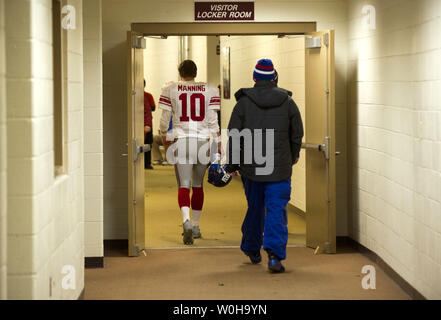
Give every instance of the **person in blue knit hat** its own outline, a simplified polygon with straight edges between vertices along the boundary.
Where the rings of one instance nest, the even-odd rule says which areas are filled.
[[[269,59],[263,59],[259,60],[255,67],[255,69],[253,73],[253,80],[256,82],[261,80],[265,80],[275,82],[277,85],[278,76],[277,72],[274,67],[272,61]]]
[[[242,238],[241,249],[250,259],[253,264],[260,263],[262,259],[260,251],[262,247],[268,253],[268,268],[271,272],[278,273],[286,271],[281,261],[286,258],[286,248],[288,237],[286,205],[290,199],[292,167],[298,162],[303,134],[303,126],[300,113],[290,91],[278,87],[278,75],[271,60],[267,59],[262,59],[257,62],[253,74],[255,84],[253,88],[244,88],[237,91],[235,95],[237,102],[232,113],[229,124],[228,163],[225,170],[232,174],[239,170],[248,204],[247,212],[242,227]],[[253,131],[258,130],[262,131],[261,135],[273,130],[274,134],[273,149],[266,152],[273,152],[273,170],[262,175],[262,163],[258,163],[253,159],[253,163],[233,163],[234,155],[242,155],[245,149],[243,139],[237,138],[231,132],[234,128],[240,132],[245,129]],[[255,156],[256,140],[246,146],[253,149],[251,154]],[[266,147],[262,145],[257,147],[260,154]],[[239,142],[233,143],[233,139],[239,139]],[[244,157],[239,156],[242,162]]]

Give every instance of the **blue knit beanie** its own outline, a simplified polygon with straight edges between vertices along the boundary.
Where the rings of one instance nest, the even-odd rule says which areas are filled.
[[[255,82],[262,80],[264,80],[273,81],[275,78],[277,74],[275,71],[272,61],[269,59],[262,59],[257,62],[253,74],[253,78]]]

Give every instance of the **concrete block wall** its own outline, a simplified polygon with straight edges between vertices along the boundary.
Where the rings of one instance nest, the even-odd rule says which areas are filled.
[[[0,0],[0,300],[7,299],[7,219],[7,167],[6,122],[6,76],[5,43],[5,19],[4,21],[5,4],[5,0]]]
[[[127,162],[126,158],[120,158],[120,154],[126,152],[127,129],[127,119],[124,107],[126,103],[126,64],[121,62],[126,60],[126,33],[130,28],[130,22],[194,22],[193,0],[184,0],[177,2],[173,0],[155,1],[133,0],[106,0],[103,4],[103,74],[104,94],[103,99],[104,129],[104,196],[105,200],[104,217],[105,238],[127,238]],[[346,67],[347,59],[346,55],[347,39],[346,1],[342,0],[308,1],[296,0],[255,0],[255,21],[317,21],[319,30],[336,29],[336,82],[338,131],[337,132],[337,147],[342,154],[346,154]],[[337,161],[337,183],[339,187],[337,207],[338,214],[337,229],[338,235],[347,235],[347,209],[346,188],[347,184],[346,169],[346,157],[340,157]]]
[[[67,127],[65,144],[68,156],[65,174],[55,177],[53,135],[52,10],[52,0],[29,1],[28,0],[5,1],[7,81],[7,152],[8,168],[7,198],[8,210],[7,243],[8,247],[7,262],[8,299],[76,299],[80,294],[84,286],[84,237],[83,142],[83,89],[82,0],[69,0],[62,3],[72,5],[76,11],[76,29],[66,31],[67,43],[67,102],[66,123]],[[75,271],[75,289],[62,289],[63,266],[72,266]]]
[[[103,87],[102,82],[102,41],[101,0],[88,0],[83,2],[83,52],[84,74],[84,111],[83,115],[84,131],[84,177],[85,193],[84,197],[85,207],[85,257],[103,257],[103,226],[104,194],[103,177],[104,173],[103,160],[103,114],[102,91]]]
[[[305,80],[304,57],[305,53],[304,44],[304,38],[279,38],[276,36],[254,36],[250,37],[236,36],[229,37],[221,36],[221,57],[224,49],[230,47],[230,60],[231,98],[225,100],[222,93],[222,126],[226,128],[228,124],[231,113],[236,103],[234,93],[241,88],[245,88],[254,86],[253,73],[256,62],[260,59],[267,58],[272,60],[279,75],[279,86],[293,92],[293,98],[299,108],[305,123]],[[291,203],[304,212],[306,211],[305,166],[305,153],[302,149],[300,161],[293,169]],[[223,68],[224,60],[221,58],[221,68]]]
[[[366,29],[367,16],[361,13],[366,1],[348,1],[349,46],[348,51],[348,91],[350,130],[348,136],[351,153],[350,162],[350,236],[376,253],[426,298],[441,299],[441,38],[439,34],[441,27],[441,2],[437,0],[369,1],[376,8],[376,25],[374,30]]]

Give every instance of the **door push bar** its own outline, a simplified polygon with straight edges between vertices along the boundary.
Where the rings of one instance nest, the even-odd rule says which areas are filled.
[[[143,153],[149,152],[151,150],[151,146],[150,144],[140,145],[136,139],[133,139],[133,156],[134,154],[133,160],[135,163],[138,159],[140,154]],[[126,157],[129,155],[127,154],[121,154],[122,157]]]
[[[316,150],[322,152],[323,152],[325,159],[328,160],[330,159],[330,153],[329,155],[330,149],[330,137],[325,137],[323,143],[323,144],[303,143],[302,144],[302,148],[308,150]],[[340,154],[338,153],[340,152],[336,152],[336,155]]]
[[[136,162],[138,160],[139,156],[141,153],[145,153],[151,150],[151,146],[150,144],[140,145],[139,144],[137,140],[138,139],[133,139],[133,148],[134,160],[132,161]]]

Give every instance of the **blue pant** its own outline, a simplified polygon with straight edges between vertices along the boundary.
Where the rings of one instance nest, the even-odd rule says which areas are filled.
[[[248,209],[242,227],[243,236],[241,246],[241,250],[245,252],[259,252],[263,244],[264,250],[270,250],[282,260],[286,258],[286,248],[288,237],[287,218],[286,205],[290,199],[291,189],[291,179],[278,182],[257,182],[242,177],[242,179],[248,204]]]

